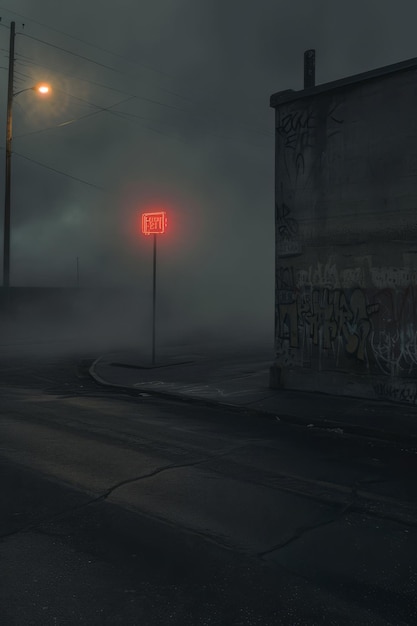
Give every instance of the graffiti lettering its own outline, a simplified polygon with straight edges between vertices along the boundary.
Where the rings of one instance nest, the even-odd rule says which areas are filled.
[[[309,327],[309,333],[314,345],[319,345],[319,335],[321,330],[321,348],[330,349],[334,341],[338,338],[343,339],[346,352],[351,355],[356,355],[357,359],[364,361],[366,353],[366,343],[371,330],[370,315],[375,312],[375,307],[366,304],[365,297],[361,289],[354,289],[349,297],[345,291],[324,289],[325,290],[314,290],[310,301],[305,301],[301,308],[301,315],[304,321],[305,328]]]
[[[393,382],[380,382],[375,385],[374,390],[379,397],[392,401],[415,405],[417,404],[417,386],[413,383],[404,383],[404,384]]]
[[[281,366],[291,366],[295,365],[296,361],[296,356],[293,349],[288,345],[288,342],[284,342],[278,346],[277,345],[276,357],[279,362]]]
[[[303,111],[297,111],[291,112],[283,116],[277,127],[277,131],[284,140],[285,147],[295,149],[300,137],[307,137],[309,129],[314,128],[314,121],[313,117],[307,109]]]
[[[301,253],[301,245],[297,237],[299,228],[297,220],[291,216],[291,210],[285,203],[279,204],[277,201],[276,206],[276,221],[277,243],[277,252],[279,257],[293,256]]]
[[[278,304],[279,315],[278,316],[279,323],[278,332],[278,336],[282,339],[289,339],[289,347],[296,348],[299,346],[298,326],[298,310],[297,301],[293,300],[292,302],[283,302]]]
[[[289,216],[291,212],[289,207],[284,203],[280,206],[277,202],[276,206],[277,228],[278,235],[279,239],[289,240],[294,239],[298,232],[298,223],[296,219]]]
[[[279,241],[277,251],[279,257],[285,257],[296,256],[302,254],[302,244],[298,241]]]
[[[344,122],[344,120],[343,119],[339,119],[334,116],[334,114],[339,107],[340,105],[340,103],[335,103],[330,111],[329,110],[328,117],[330,119],[338,124],[343,124]]]
[[[386,267],[375,267],[370,268],[371,276],[374,285],[380,289],[401,287],[405,288],[412,284],[417,282],[417,271],[406,268]]]
[[[372,334],[371,344],[376,362],[383,373],[392,376],[397,376],[404,372],[411,374],[417,366],[417,287],[410,286],[406,289],[401,291],[389,289],[382,290],[374,297],[380,308],[380,312]]]
[[[295,286],[294,277],[294,271],[292,267],[286,267],[280,266],[282,267],[277,267],[276,274],[276,283],[277,289],[282,290],[293,290]]]
[[[296,283],[298,287],[314,286],[332,289],[339,288],[345,289],[363,287],[365,282],[364,273],[361,268],[349,268],[342,270],[338,270],[335,264],[330,259],[326,264],[318,262],[315,266],[311,266],[306,270],[298,270]]]
[[[329,350],[338,342],[342,342],[346,354],[355,356],[358,361],[367,361],[367,342],[372,329],[370,317],[379,310],[379,304],[367,304],[365,295],[361,289],[354,289],[349,293],[343,290],[325,289],[278,290],[277,296],[278,310],[278,338],[289,341],[290,347],[295,348],[299,347],[305,338],[311,340],[313,346],[317,346],[319,350]]]
[[[306,159],[306,150],[313,147],[314,134],[311,132],[316,126],[312,113],[307,109],[300,111],[292,111],[282,116],[278,123],[276,131],[284,148],[283,155],[286,170],[290,184],[290,188],[295,188],[300,177],[304,176],[307,168]]]
[[[348,268],[340,272],[341,276],[340,280],[342,288],[365,287],[365,282],[364,273],[361,268]]]
[[[297,293],[294,282],[294,272],[292,267],[284,267],[282,266],[277,269],[276,277],[277,299],[278,312],[277,316],[278,324],[278,335],[289,340],[290,347],[298,347],[298,304]]]

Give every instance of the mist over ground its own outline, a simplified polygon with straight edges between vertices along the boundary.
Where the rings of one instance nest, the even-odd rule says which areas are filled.
[[[23,289],[12,289],[11,301],[7,309],[3,309],[0,319],[0,348],[3,352],[25,354],[32,357],[69,354],[91,356],[97,353],[123,350],[136,351],[146,360],[150,360],[152,348],[152,306],[151,293],[146,303],[138,293],[126,288],[78,289]],[[214,353],[225,354],[245,350],[252,352],[271,350],[273,343],[268,323],[257,328],[252,328],[252,319],[246,319],[236,322],[234,312],[219,306],[217,313],[207,311],[205,316],[196,314],[192,317],[189,311],[182,312],[178,303],[175,307],[159,301],[156,318],[156,356],[177,354],[179,356],[192,353],[209,356]]]
[[[5,135],[9,27],[12,19],[16,22],[13,134],[11,238],[11,286],[80,289],[83,293],[69,311],[58,314],[34,302],[2,326],[4,336],[78,336],[78,341],[104,344],[150,340],[152,281],[152,241],[140,233],[140,216],[143,211],[166,210],[168,217],[168,232],[158,238],[157,275],[158,341],[199,341],[274,342],[274,112],[269,106],[269,96],[278,90],[303,88],[303,54],[306,49],[316,48],[316,83],[323,83],[416,56],[414,27],[417,6],[409,0],[397,3],[353,0],[347,4],[307,0],[246,2],[159,0],[146,4],[123,0],[117,6],[107,0],[63,3],[46,0],[6,0],[0,6],[0,35],[3,114],[0,118],[0,137]],[[29,88],[42,80],[51,84],[51,95],[41,99]],[[0,179],[0,197],[4,192],[4,179]],[[0,141],[1,156],[4,160],[4,142]]]

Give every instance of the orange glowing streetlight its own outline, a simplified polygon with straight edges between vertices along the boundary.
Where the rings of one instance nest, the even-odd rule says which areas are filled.
[[[7,299],[8,297],[8,289],[10,285],[10,221],[11,177],[12,134],[12,110],[13,98],[25,91],[34,90],[43,96],[50,93],[50,87],[45,83],[39,83],[34,86],[26,88],[14,93],[13,91],[14,69],[14,50],[15,28],[15,21],[11,22],[10,34],[9,57],[8,80],[7,114],[6,131],[6,151],[5,174],[5,193],[4,216],[4,235],[3,258],[3,287],[7,289]]]
[[[31,91],[29,90],[35,91],[39,94],[44,95],[50,94],[51,88],[47,83],[38,83],[38,84],[22,89],[17,92],[14,92],[12,95],[13,98],[22,93],[26,91]]]
[[[51,89],[49,85],[45,83],[41,83],[37,85],[36,84],[35,88],[41,95],[49,94]]]

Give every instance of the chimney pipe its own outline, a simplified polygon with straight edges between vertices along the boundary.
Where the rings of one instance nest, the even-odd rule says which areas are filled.
[[[311,49],[304,52],[304,89],[311,88],[315,86],[315,49]]]

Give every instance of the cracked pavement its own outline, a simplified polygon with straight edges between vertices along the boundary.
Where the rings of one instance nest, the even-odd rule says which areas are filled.
[[[340,437],[337,433],[311,430],[215,408],[128,394],[100,387],[87,376],[88,361],[56,357],[15,362],[11,367],[0,366],[0,480],[3,502],[0,520],[0,555],[3,573],[0,589],[0,618],[7,626],[63,624],[179,625],[312,624],[414,624],[416,620],[417,488],[414,477],[417,466],[417,451],[385,442]]]

